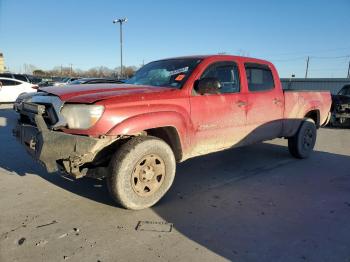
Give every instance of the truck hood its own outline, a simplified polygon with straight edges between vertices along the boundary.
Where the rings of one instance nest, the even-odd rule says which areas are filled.
[[[140,95],[148,93],[156,93],[169,91],[175,88],[158,87],[150,86],[135,85],[123,84],[83,84],[79,85],[69,85],[61,87],[50,87],[40,88],[40,90],[57,96],[64,102],[89,103],[93,103],[101,100],[110,99],[116,97],[132,95]]]

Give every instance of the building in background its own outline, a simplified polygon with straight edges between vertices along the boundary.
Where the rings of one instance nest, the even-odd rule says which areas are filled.
[[[1,73],[5,72],[5,68],[6,70],[5,65],[3,53],[0,53],[0,73]]]
[[[341,88],[342,88],[346,85],[350,85],[350,79],[348,78],[306,78],[308,79],[302,78],[281,78],[281,82],[284,90],[327,90],[331,91],[332,94],[337,94]]]

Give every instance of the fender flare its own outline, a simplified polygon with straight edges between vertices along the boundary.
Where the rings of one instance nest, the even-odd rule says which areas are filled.
[[[128,118],[117,124],[111,129],[107,133],[107,135],[115,136],[120,135],[135,135],[145,130],[164,127],[174,127],[178,134],[182,148],[186,148],[188,144],[187,137],[187,132],[189,124],[184,117],[180,114],[176,112],[170,111],[163,111],[161,112],[154,112],[136,115]]]
[[[308,108],[304,112],[304,118],[309,115],[311,114],[309,113],[315,112],[316,114],[316,119],[314,119],[315,121],[315,123],[318,129],[320,127],[323,121],[321,118],[321,114],[320,110],[321,110],[319,105],[315,104],[312,104],[314,105]]]

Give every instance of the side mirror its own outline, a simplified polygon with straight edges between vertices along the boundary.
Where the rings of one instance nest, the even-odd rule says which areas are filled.
[[[216,94],[218,93],[220,88],[221,88],[221,85],[218,79],[213,77],[207,77],[209,78],[205,78],[197,80],[195,88],[196,91],[202,95],[207,93],[208,94]]]

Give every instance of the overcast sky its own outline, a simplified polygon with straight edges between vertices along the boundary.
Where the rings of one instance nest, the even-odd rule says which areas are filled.
[[[32,64],[41,69],[50,69],[56,66],[72,64],[74,68],[86,69],[97,66],[105,66],[113,68],[119,65],[119,27],[111,22],[118,17],[127,17],[128,21],[124,27],[124,60],[126,65],[138,65],[160,58],[194,54],[214,54],[224,52],[231,54],[241,54],[270,60],[275,63],[282,77],[289,77],[293,72],[298,77],[304,77],[306,56],[310,55],[310,77],[346,77],[348,64],[350,59],[350,0],[324,1],[320,0],[296,1],[254,1],[212,0],[142,1],[64,0],[57,1],[51,0],[0,0],[0,52],[4,53],[6,65],[13,71],[22,71],[24,63]]]

